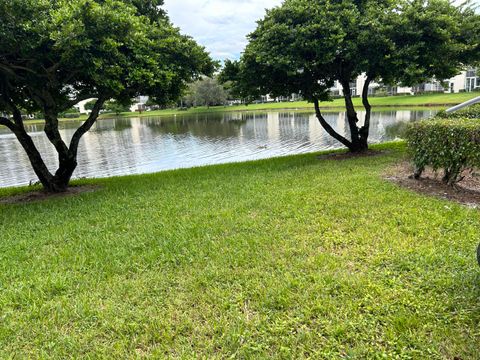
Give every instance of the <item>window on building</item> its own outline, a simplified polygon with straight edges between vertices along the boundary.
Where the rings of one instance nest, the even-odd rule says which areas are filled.
[[[466,78],[467,76],[467,78],[470,77],[476,77],[476,71],[477,73],[476,69],[471,69],[467,70]]]

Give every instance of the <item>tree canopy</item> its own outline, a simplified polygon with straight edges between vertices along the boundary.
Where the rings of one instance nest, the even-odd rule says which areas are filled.
[[[188,106],[207,106],[222,105],[226,103],[227,97],[227,93],[223,86],[220,84],[216,78],[205,77],[191,84],[187,93],[186,99]]]
[[[453,6],[448,0],[293,0],[286,0],[282,5],[268,11],[265,17],[258,22],[257,29],[249,35],[249,42],[239,62],[227,62],[221,77],[225,81],[238,82],[234,87],[242,94],[269,94],[276,97],[299,93],[314,103],[319,120],[326,131],[352,151],[362,151],[368,147],[371,106],[368,101],[368,86],[375,80],[388,84],[400,83],[410,85],[433,78],[442,79],[456,75],[465,63],[472,60],[478,50],[478,38],[479,28],[474,29],[471,24],[478,24],[478,17],[470,6]],[[346,106],[350,140],[339,134],[327,123],[320,112],[319,101],[330,99],[330,90],[336,80],[342,85]],[[363,125],[359,126],[360,122],[352,102],[350,84],[361,74],[367,75],[362,93],[363,101],[367,114]]]
[[[46,189],[53,191],[65,188],[75,168],[79,141],[94,123],[105,101],[112,99],[124,103],[138,95],[150,95],[159,105],[175,100],[182,94],[188,84],[203,74],[211,74],[215,66],[206,51],[191,38],[180,33],[179,29],[173,26],[161,8],[163,1],[159,0],[56,0],[5,0],[0,3],[2,18],[0,22],[0,111],[13,115],[13,120],[1,117],[0,124],[8,127],[17,137],[28,154],[35,172]],[[32,112],[43,111],[45,119],[45,133],[59,154],[59,168],[54,175],[49,172],[24,127],[20,109]],[[98,99],[88,119],[77,131],[68,145],[58,133],[58,114],[89,97]]]

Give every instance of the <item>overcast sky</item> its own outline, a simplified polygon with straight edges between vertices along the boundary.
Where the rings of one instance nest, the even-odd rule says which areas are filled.
[[[266,8],[271,8],[281,4],[282,0],[165,0],[165,6],[173,23],[181,28],[182,32],[191,36],[201,44],[205,46],[214,58],[220,60],[238,58],[246,44],[246,35],[256,29],[256,21],[264,16]],[[480,4],[480,0],[474,0],[474,2]]]
[[[271,8],[282,3],[282,0],[165,0],[165,6],[172,21],[175,25],[181,28],[182,32],[191,36],[198,42],[205,46],[214,58],[220,60],[238,58],[246,44],[246,35],[256,29],[256,21],[264,16],[266,8]]]

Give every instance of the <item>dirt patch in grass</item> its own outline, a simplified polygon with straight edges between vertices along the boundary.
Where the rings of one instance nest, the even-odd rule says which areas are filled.
[[[32,191],[20,194],[0,198],[0,204],[21,204],[44,201],[51,199],[68,197],[73,196],[78,194],[92,192],[97,190],[101,187],[90,185],[83,186],[78,186],[70,187],[66,192],[53,194],[40,190]]]
[[[436,172],[431,169],[427,169],[422,175],[421,179],[417,180],[413,179],[412,175],[414,171],[412,164],[408,161],[404,161],[389,169],[385,175],[386,179],[395,183],[401,186],[417,192],[457,202],[471,207],[480,208],[480,170],[467,170],[461,175],[465,178],[453,187],[447,185],[442,182],[443,175],[441,171]]]
[[[317,158],[320,160],[345,160],[357,158],[370,157],[382,155],[388,152],[389,151],[381,150],[373,150],[369,149],[369,150],[362,152],[357,153],[345,152],[337,152],[319,155]]]

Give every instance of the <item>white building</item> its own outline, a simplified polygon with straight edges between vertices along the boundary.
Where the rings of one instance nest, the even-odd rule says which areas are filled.
[[[480,90],[480,69],[469,68],[465,73],[465,80],[466,78],[465,86],[465,90],[468,92],[479,90]]]
[[[89,102],[94,100],[96,99],[92,98],[90,99],[84,100],[79,102],[79,103],[73,106],[82,114],[88,114],[92,111],[85,109],[85,105]]]
[[[133,102],[130,108],[130,111],[133,112],[146,111],[146,103],[148,102],[149,98],[148,96],[140,96],[134,99],[133,98]],[[88,103],[96,99],[92,98],[90,99],[84,100],[73,106],[82,114],[88,114],[92,111],[86,109],[85,106]]]
[[[369,94],[371,95],[375,94],[396,95],[400,94],[411,95],[416,93],[431,92],[439,92],[452,93],[465,92],[480,91],[480,69],[469,68],[458,75],[448,80],[443,83],[435,80],[427,83],[423,83],[412,87],[392,86],[385,86],[378,83],[372,82],[369,87]],[[360,75],[356,80],[350,84],[352,96],[360,96],[366,79],[366,75]],[[339,82],[337,80],[331,90],[331,91],[334,96],[339,96],[343,95],[343,90]]]
[[[147,110],[146,102],[147,103],[149,99],[149,97],[147,96],[139,96],[134,99],[130,109],[131,112],[142,112]]]

